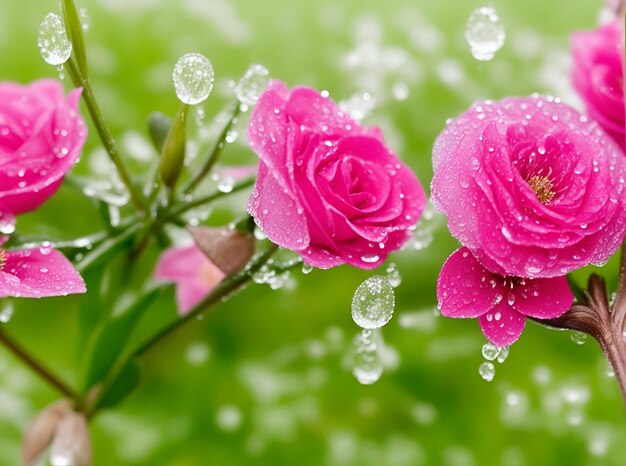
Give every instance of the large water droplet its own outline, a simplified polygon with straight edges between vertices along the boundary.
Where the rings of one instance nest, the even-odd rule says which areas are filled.
[[[261,95],[268,86],[270,77],[268,69],[262,65],[256,64],[252,64],[248,69],[235,88],[235,92],[237,97],[241,103],[251,106],[255,105],[258,101]]]
[[[14,309],[13,305],[11,301],[7,301],[3,303],[2,302],[0,309],[0,323],[8,323],[11,319],[14,313]]]
[[[486,381],[488,382],[492,381],[495,375],[495,367],[493,363],[489,362],[483,362],[479,367],[479,373],[482,378]]]
[[[393,289],[385,277],[381,276],[373,276],[364,281],[356,290],[352,302],[352,318],[356,324],[365,329],[377,329],[383,327],[392,318],[395,305],[395,297]]]
[[[495,345],[491,343],[487,343],[483,345],[482,350],[482,354],[483,356],[486,360],[491,361],[495,360],[498,356],[500,352],[500,348]]]
[[[582,345],[586,343],[587,339],[587,334],[577,331],[573,331],[571,334],[571,338],[573,342],[579,345]]]
[[[63,64],[69,59],[72,51],[72,46],[67,36],[65,28],[62,20],[56,13],[48,13],[41,23],[38,34],[38,46],[41,54],[46,63],[56,66]]]
[[[504,43],[506,35],[503,27],[497,14],[493,8],[489,7],[482,7],[473,11],[469,17],[466,25],[465,36],[466,40],[470,46],[473,57],[478,60],[483,61],[487,61],[492,59],[496,52],[500,50]]]
[[[378,346],[375,339],[378,336],[369,330],[363,330],[353,339],[352,372],[359,383],[366,385],[372,384],[379,380],[384,370],[382,361],[380,355]]]
[[[206,100],[212,91],[215,77],[213,68],[210,60],[198,53],[188,53],[180,58],[176,64],[173,71],[173,81],[177,96],[182,102],[193,106]]]

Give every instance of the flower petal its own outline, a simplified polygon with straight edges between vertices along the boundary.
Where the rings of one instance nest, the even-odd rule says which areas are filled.
[[[448,259],[442,268],[437,283],[437,296],[440,310],[443,315],[449,317],[471,318],[481,316],[494,307],[499,291],[499,284],[500,280],[496,281],[496,277],[483,267],[467,248],[463,247],[454,252]]]
[[[527,316],[542,319],[547,319],[559,317],[565,313],[570,308],[574,301],[574,296],[571,291],[568,283],[566,277],[554,277],[556,278],[525,280],[521,283],[517,284],[513,291],[516,300],[511,304],[517,311]]]
[[[85,283],[73,266],[60,252],[49,248],[33,249],[7,252],[7,260],[0,278],[0,297],[28,297],[33,298],[61,296],[86,292]]]
[[[524,316],[509,306],[505,299],[478,319],[483,333],[489,341],[498,346],[505,346],[510,345],[518,339],[524,328],[526,320]]]

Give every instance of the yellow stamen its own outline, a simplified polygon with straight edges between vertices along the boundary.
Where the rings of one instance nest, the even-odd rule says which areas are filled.
[[[531,177],[528,183],[535,193],[538,199],[542,204],[547,205],[552,201],[556,194],[553,190],[553,183],[548,177],[544,176],[538,176],[536,175]]]

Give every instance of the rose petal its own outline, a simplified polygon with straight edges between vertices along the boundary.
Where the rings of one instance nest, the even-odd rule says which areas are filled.
[[[40,248],[17,251],[7,251],[7,260],[2,272],[0,272],[0,297],[28,297],[33,298],[61,296],[86,292],[85,284],[82,278],[67,259],[58,251],[48,248]]]
[[[497,346],[507,346],[513,344],[520,336],[524,328],[526,319],[525,316],[516,311],[509,306],[506,300],[503,300],[491,310],[478,318],[483,333],[488,340]]]
[[[496,277],[488,271],[481,265],[467,248],[463,247],[453,253],[443,266],[437,281],[437,297],[441,313],[448,317],[479,317],[494,307],[498,293],[501,293],[501,280],[496,281]]]
[[[565,313],[570,308],[573,303],[575,298],[571,291],[566,277],[556,277],[547,279],[528,279],[516,285],[513,291],[515,299],[512,305],[519,312],[527,316],[542,319],[547,319],[559,317]]]

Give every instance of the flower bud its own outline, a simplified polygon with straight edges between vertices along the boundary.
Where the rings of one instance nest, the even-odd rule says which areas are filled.
[[[163,145],[161,155],[160,174],[163,181],[166,186],[171,189],[175,186],[181,174],[184,163],[186,143],[185,124],[189,105],[183,103],[171,126]]]
[[[88,70],[86,52],[84,41],[83,27],[77,10],[75,5],[74,0],[62,0],[62,7],[66,31],[72,46],[73,53],[80,71],[84,80],[88,79]]]
[[[193,227],[188,227],[197,245],[210,260],[227,276],[234,274],[242,270],[251,258],[254,252],[254,248],[255,244],[253,235],[249,233],[227,228]]]
[[[29,466],[35,464],[37,460],[48,446],[52,440],[58,425],[60,421],[66,413],[71,411],[71,403],[67,400],[62,400],[51,405],[40,412],[33,420],[26,431],[22,447],[22,461],[24,465]]]
[[[90,466],[92,459],[92,449],[85,415],[72,411],[65,413],[59,422],[50,448],[50,465],[55,465]]]

